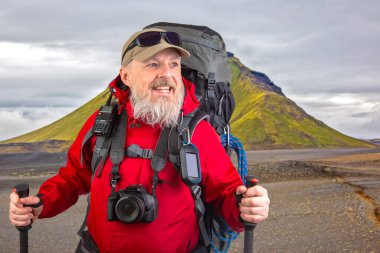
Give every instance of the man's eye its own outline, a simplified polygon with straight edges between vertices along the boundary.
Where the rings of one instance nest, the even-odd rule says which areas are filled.
[[[176,67],[180,65],[176,62],[172,62],[174,63],[171,63],[171,67]]]
[[[150,63],[146,65],[149,67],[156,67],[159,65],[156,63]]]

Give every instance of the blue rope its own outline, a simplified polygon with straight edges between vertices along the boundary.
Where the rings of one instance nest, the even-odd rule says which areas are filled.
[[[238,172],[244,184],[245,184],[245,177],[248,173],[246,154],[242,144],[238,139],[231,134],[229,134],[229,146],[234,150],[237,155],[238,161]],[[219,239],[227,244],[226,249],[221,251],[214,245],[213,241],[211,241],[211,248],[214,252],[219,253],[227,253],[229,249],[231,244],[241,233],[231,230],[223,219],[220,219],[219,225],[221,226],[224,235],[220,235],[213,227],[213,232]],[[227,134],[220,135],[222,144],[225,148],[227,145]]]
[[[229,145],[236,153],[238,157],[238,172],[242,179],[244,184],[245,184],[245,176],[248,175],[248,171],[247,164],[246,154],[242,144],[238,139],[231,134],[229,134],[229,137],[230,141]],[[224,134],[219,137],[221,137],[221,141],[223,146],[226,147],[227,143],[227,136],[228,135]]]

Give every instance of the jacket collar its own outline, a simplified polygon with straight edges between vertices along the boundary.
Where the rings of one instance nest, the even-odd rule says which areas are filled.
[[[120,75],[118,75],[109,85],[110,92],[116,97],[121,108],[126,108],[128,113],[131,113],[133,109],[129,100],[129,88],[125,86],[121,80]],[[185,87],[185,93],[184,102],[182,108],[184,115],[186,115],[194,111],[200,104],[195,95],[195,85],[191,82],[182,77],[183,82]]]

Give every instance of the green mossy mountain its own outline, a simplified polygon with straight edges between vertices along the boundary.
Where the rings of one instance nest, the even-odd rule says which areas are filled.
[[[263,80],[263,75],[270,81],[264,74],[252,71],[245,66],[234,56],[229,59],[233,75],[232,82],[232,90],[235,97],[236,105],[234,113],[231,120],[231,125],[232,133],[242,141],[246,149],[266,149],[289,148],[324,148],[347,147],[374,147],[372,144],[344,135],[329,127],[322,122],[314,118],[309,115],[281,92],[281,89],[270,82]],[[108,91],[106,90],[81,107],[57,121],[49,125],[24,135],[1,142],[0,144],[21,143],[40,143],[56,141],[68,144],[72,143],[81,127],[89,116],[105,102],[108,96]]]
[[[324,148],[347,147],[374,147],[373,144],[347,136],[329,127],[322,122],[309,115],[301,108],[283,94],[280,89],[271,83],[266,85],[251,70],[246,67],[236,58],[230,58],[233,76],[232,81],[232,89],[236,102],[236,107],[231,119],[231,125],[232,133],[235,135],[243,142],[246,149],[298,148]]]

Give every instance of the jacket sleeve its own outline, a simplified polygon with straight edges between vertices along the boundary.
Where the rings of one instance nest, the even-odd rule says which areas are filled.
[[[67,155],[67,161],[66,166],[60,168],[58,174],[49,179],[42,184],[38,193],[41,197],[43,201],[43,209],[39,218],[47,218],[52,217],[64,211],[76,203],[79,196],[88,193],[90,189],[92,173],[91,169],[92,147],[94,146],[95,138],[91,138],[83,148],[83,160],[82,157],[82,143],[86,134],[91,128],[95,120],[97,113],[94,113],[83,126],[76,139],[70,148]]]
[[[204,197],[206,203],[211,203],[214,207],[215,213],[222,215],[222,216],[232,229],[239,232],[242,231],[243,226],[239,219],[240,214],[235,196],[236,188],[243,184],[243,183],[237,171],[233,165],[230,158],[225,151],[223,146],[221,144],[220,138],[210,124],[205,121],[199,122],[199,124],[193,134],[192,141],[199,150],[202,173],[202,180],[201,184],[203,189]]]

